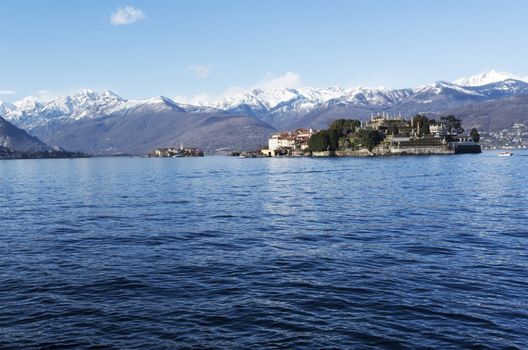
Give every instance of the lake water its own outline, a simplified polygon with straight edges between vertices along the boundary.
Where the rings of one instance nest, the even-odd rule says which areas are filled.
[[[105,158],[66,160],[24,160],[0,161],[0,348],[172,349],[177,348],[371,348],[375,349],[436,348],[527,348],[528,336],[528,152],[515,152],[514,157],[497,157],[495,151],[476,155],[347,159],[243,159],[223,157],[165,159]]]

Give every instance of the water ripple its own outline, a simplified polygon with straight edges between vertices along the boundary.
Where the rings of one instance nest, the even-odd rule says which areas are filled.
[[[402,349],[429,348],[522,349],[528,342],[528,252],[527,167],[521,156],[499,161],[493,152],[476,156],[345,159],[248,159],[207,157],[200,159],[161,159],[105,158],[73,160],[10,161],[0,163],[0,313],[0,349],[116,349],[279,348],[290,349],[323,348]]]

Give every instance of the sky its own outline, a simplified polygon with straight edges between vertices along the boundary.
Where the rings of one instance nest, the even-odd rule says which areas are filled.
[[[30,95],[45,99],[58,95],[64,95],[80,89],[111,90],[126,98],[146,98],[162,95],[184,102],[215,99],[252,88],[296,87],[305,86],[379,87],[396,88],[414,87],[440,80],[452,81],[458,78],[495,69],[523,76],[528,76],[528,21],[528,1],[516,0],[415,0],[191,0],[98,0],[82,1],[60,0],[1,0],[0,5],[0,100],[14,101]]]

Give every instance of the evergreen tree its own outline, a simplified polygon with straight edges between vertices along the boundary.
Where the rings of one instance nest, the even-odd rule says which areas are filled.
[[[470,132],[470,136],[473,140],[474,142],[478,143],[480,139],[480,135],[477,129],[476,128],[472,128]]]
[[[349,134],[355,132],[356,129],[360,127],[361,123],[359,120],[345,119],[338,119],[331,124],[329,128],[331,130],[338,130],[342,137]]]
[[[455,133],[456,135],[460,134],[464,132],[464,130],[462,127],[462,121],[454,116],[453,115],[449,115],[447,116],[443,116],[441,117],[441,121],[449,132],[451,134]]]
[[[358,139],[362,146],[362,147],[366,148],[370,151],[371,150],[383,140],[383,135],[379,132],[377,130],[367,129],[360,129],[356,134],[357,139]]]
[[[425,115],[422,115],[418,114],[413,118],[412,122],[415,128],[419,127],[420,131],[420,134],[429,134],[430,132],[429,126],[431,125],[433,121],[428,119]]]

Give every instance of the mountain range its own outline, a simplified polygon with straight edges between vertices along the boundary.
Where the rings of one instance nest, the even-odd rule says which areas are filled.
[[[181,145],[200,147],[210,153],[224,149],[254,149],[266,144],[266,140],[274,130],[302,127],[324,128],[335,119],[342,118],[367,119],[373,114],[382,112],[407,116],[421,113],[432,116],[450,113],[462,118],[466,128],[473,127],[488,131],[498,130],[528,120],[528,79],[509,74],[492,71],[487,73],[450,82],[440,81],[415,88],[397,89],[371,88],[282,88],[269,90],[255,89],[208,104],[196,105],[181,104],[163,96],[146,100],[127,100],[110,91],[99,92],[84,90],[69,96],[58,97],[50,101],[38,101],[31,97],[12,103],[0,102],[0,115],[18,127],[50,144],[70,150],[99,154],[144,154],[158,147]]]

